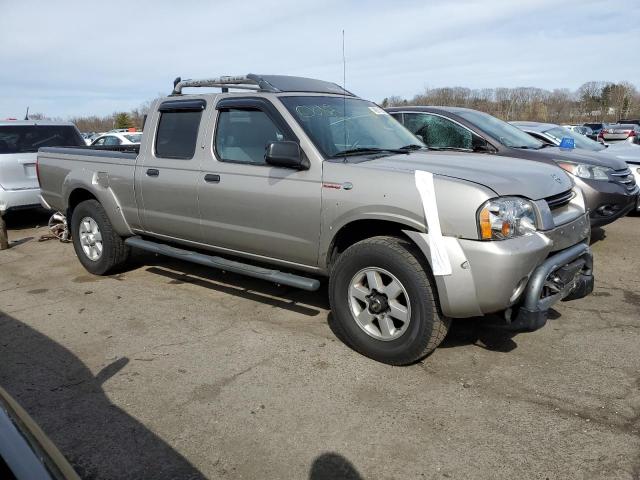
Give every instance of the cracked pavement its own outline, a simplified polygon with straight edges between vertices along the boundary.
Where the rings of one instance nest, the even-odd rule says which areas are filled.
[[[70,244],[36,241],[45,231],[46,215],[25,213],[7,219],[14,247],[0,253],[0,384],[24,406],[85,479],[187,478],[432,479],[447,478],[640,479],[640,217],[628,217],[594,232],[596,290],[586,299],[559,304],[547,326],[537,332],[512,336],[492,330],[476,319],[457,321],[443,345],[421,363],[407,367],[391,367],[368,360],[343,345],[332,333],[325,286],[319,292],[309,293],[152,256],[139,254],[129,271],[110,277],[94,277],[82,269]]]

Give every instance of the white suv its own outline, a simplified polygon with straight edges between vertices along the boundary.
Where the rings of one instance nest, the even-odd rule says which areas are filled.
[[[39,196],[40,191],[37,177],[36,160],[37,152],[40,147],[55,146],[84,146],[85,143],[74,124],[66,122],[40,121],[4,121],[0,122],[0,214],[13,209],[36,207],[40,205]]]

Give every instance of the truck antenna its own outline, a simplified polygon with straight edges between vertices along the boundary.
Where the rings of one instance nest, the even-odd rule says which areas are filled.
[[[344,150],[347,150],[347,141],[346,118],[346,67],[345,44],[345,31],[346,30],[342,29],[342,50],[343,72],[343,119],[344,145]],[[347,161],[346,154],[343,161],[345,162]]]
[[[26,110],[26,112],[24,120],[29,120],[29,105]]]

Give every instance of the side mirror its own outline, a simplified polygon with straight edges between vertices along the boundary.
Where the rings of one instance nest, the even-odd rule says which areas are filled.
[[[291,141],[276,141],[268,144],[265,153],[265,160],[267,164],[279,167],[301,170],[305,170],[310,167],[308,159],[305,158],[301,149],[298,143]]]
[[[474,135],[472,137],[472,150],[475,152],[489,153],[494,151],[492,147],[491,147],[486,140],[478,136]]]

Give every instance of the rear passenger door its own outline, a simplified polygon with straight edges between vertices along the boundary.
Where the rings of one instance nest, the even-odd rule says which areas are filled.
[[[266,144],[276,141],[299,141],[274,104],[264,98],[230,98],[218,101],[214,137],[208,144],[209,152],[202,165],[203,169],[198,189],[204,239],[206,243],[214,247],[306,265],[315,266],[317,262],[320,220],[321,184],[322,164],[312,161],[309,170],[297,170],[266,165],[264,157]]]
[[[182,99],[164,101],[154,113],[156,117],[152,124],[157,126],[155,132],[147,132],[154,137],[145,143],[145,150],[141,154],[141,161],[136,168],[136,192],[142,225],[145,232],[178,240],[197,242],[201,240],[196,186],[200,177],[200,164],[202,156],[202,149],[197,148],[201,123],[206,105],[206,101],[202,99]]]

